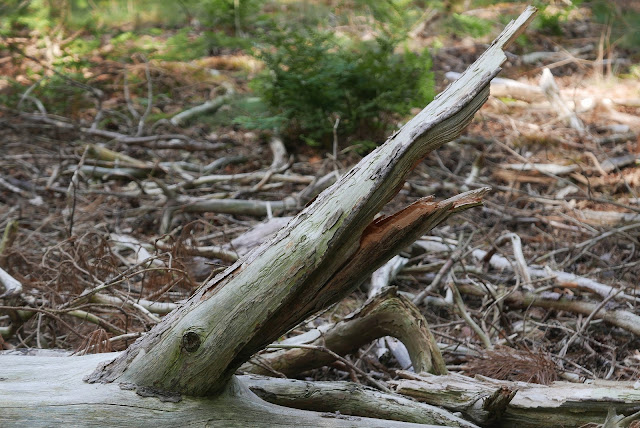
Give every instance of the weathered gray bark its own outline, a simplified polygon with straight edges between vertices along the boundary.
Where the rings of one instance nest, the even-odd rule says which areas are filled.
[[[442,425],[456,427],[472,428],[476,425],[442,410],[441,408],[418,402],[393,394],[388,394],[350,382],[309,382],[291,379],[283,379],[262,377],[254,375],[240,376],[240,380],[261,398],[274,404],[301,409],[319,411],[339,412],[346,415],[366,416],[373,418],[403,421],[417,423]]]
[[[476,379],[456,374],[437,376],[404,372],[408,379],[394,382],[396,391],[426,403],[445,408],[455,412],[460,412],[476,423],[494,426],[519,428],[550,427],[577,427],[591,422],[601,424],[605,421],[610,410],[629,415],[637,412],[640,401],[640,390],[634,386],[634,382],[615,382],[598,380],[588,384],[580,384],[565,382],[555,382],[548,386],[521,382],[499,381],[487,378]],[[501,405],[492,407],[487,405],[493,402]],[[640,421],[640,415],[636,415],[635,419]],[[508,399],[500,400],[500,396]]]
[[[105,385],[84,383],[82,378],[95,369],[96,364],[113,358],[113,354],[96,354],[82,357],[0,356],[0,424],[3,428],[18,427],[146,427],[169,428],[189,426],[226,427],[293,427],[395,427],[399,428],[420,427],[425,425],[359,417],[339,417],[335,414],[325,414],[282,407],[262,401],[240,381],[234,378],[216,398],[183,397],[179,402],[169,401],[177,397],[167,396],[164,402],[153,396],[146,397],[115,383]],[[153,391],[139,391],[139,393],[153,395]]]

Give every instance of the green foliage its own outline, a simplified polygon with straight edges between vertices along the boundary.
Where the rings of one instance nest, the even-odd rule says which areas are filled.
[[[210,55],[226,49],[234,50],[251,48],[251,44],[247,39],[235,37],[219,32],[195,32],[192,27],[185,27],[166,39],[163,43],[159,43],[156,37],[145,35],[139,35],[133,32],[124,32],[110,40],[115,50],[111,53],[111,57],[129,57],[133,54],[141,52],[147,54],[149,58],[155,58],[168,61],[189,61]]]
[[[183,26],[186,20],[186,16],[180,2],[165,0],[66,0],[70,5],[64,24],[69,30],[83,29],[95,32],[101,32],[123,26],[136,30],[155,25],[161,25],[165,27]]]
[[[208,52],[213,53],[219,50],[226,49],[237,50],[246,49],[250,49],[252,45],[250,39],[230,36],[223,32],[208,32],[205,32],[203,36]]]
[[[99,48],[100,44],[100,40],[94,37],[89,37],[85,38],[77,38],[73,40],[64,47],[70,54],[77,55],[87,55]]]
[[[91,53],[100,46],[100,40],[94,37],[88,37],[86,38],[78,38],[73,40],[62,48],[62,55],[61,55],[53,60],[52,65],[65,74],[69,72],[80,72],[82,75],[82,71],[92,66],[90,59]]]
[[[430,71],[431,61],[427,51],[417,54],[405,50],[399,54],[395,52],[399,41],[383,37],[370,41],[356,41],[336,36],[332,33],[313,30],[290,30],[270,33],[269,45],[259,55],[266,65],[266,71],[252,82],[252,86],[274,112],[269,121],[258,120],[256,125],[267,125],[282,124],[280,131],[286,136],[297,137],[312,144],[325,144],[330,141],[336,119],[340,117],[339,128],[340,134],[356,138],[380,140],[393,125],[393,114],[407,115],[411,108],[423,106],[433,98],[433,76]]]
[[[351,145],[354,148],[355,152],[361,155],[365,155],[369,152],[373,150],[377,147],[377,144],[374,142],[366,140],[361,140],[363,141],[353,141]]]
[[[6,85],[0,93],[0,105],[15,107],[19,102],[24,92],[24,86],[15,81],[14,79],[4,77],[0,79],[0,83]]]
[[[629,67],[629,72],[622,76],[632,79],[640,79],[640,65],[633,65]]]
[[[183,0],[183,5],[188,14],[198,19],[205,27],[233,29],[237,31],[241,30],[259,17],[259,12],[264,0],[241,0],[237,1],[231,0]],[[241,28],[235,28],[238,24]]]
[[[280,27],[314,28],[319,27],[347,27],[352,26],[354,22],[374,28],[378,32],[399,37],[407,32],[424,17],[425,10],[433,5],[433,0],[353,0],[351,1],[272,1],[265,4],[271,6],[272,11],[266,15],[267,19],[258,19],[253,22],[259,27],[271,26]],[[273,11],[273,5],[277,5],[277,11]]]
[[[640,45],[640,10],[633,6],[633,2],[613,2],[602,0],[596,0],[591,5],[591,9],[597,22],[611,26],[611,39],[607,42],[614,43],[620,46],[631,50],[637,52]]]
[[[492,23],[484,19],[468,15],[465,15],[454,13],[446,19],[445,27],[454,34],[469,36],[474,38],[483,37],[491,32]]]
[[[270,117],[268,108],[260,98],[254,96],[241,94],[236,94],[226,105],[221,108],[213,115],[203,115],[200,120],[213,127],[228,126],[232,124],[236,124],[245,128],[254,129],[258,128],[271,129],[278,126],[277,119]]]
[[[157,58],[170,61],[187,61],[205,56],[207,52],[207,41],[203,36],[195,37],[190,36],[190,28],[183,28],[174,35],[168,38],[165,44],[164,51],[156,56]]]
[[[34,97],[41,101],[50,113],[66,116],[73,116],[81,111],[95,106],[91,97],[87,96],[86,90],[77,86],[71,85],[68,80],[58,75],[54,75],[40,81],[40,84],[36,85],[32,93]],[[86,79],[79,73],[65,72],[66,77],[77,82],[86,82]]]
[[[515,39],[515,44],[519,46],[525,50],[531,50],[533,43],[531,39],[530,39],[528,35],[523,33]]]
[[[16,30],[34,30],[45,31],[51,28],[55,23],[55,14],[47,1],[43,0],[34,0],[25,2],[21,0],[5,0],[0,5],[0,35],[10,35]]]
[[[539,10],[539,11],[531,27],[550,35],[561,36],[563,33],[562,25],[567,19],[569,13],[574,7],[573,5],[561,7],[550,7],[548,3],[545,3],[543,0],[539,0],[533,3]]]
[[[393,34],[398,35],[398,31],[405,32],[421,18],[428,3],[433,2],[427,2],[411,0],[355,0],[354,11],[363,10],[368,12],[376,23],[382,24]]]

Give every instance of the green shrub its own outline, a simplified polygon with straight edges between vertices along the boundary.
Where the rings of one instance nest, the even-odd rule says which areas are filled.
[[[250,49],[252,45],[250,41],[246,38],[230,36],[223,32],[206,31],[203,36],[207,45],[207,49],[209,53],[214,53],[225,49],[232,50]]]
[[[207,52],[207,42],[203,36],[198,36],[192,37],[190,33],[192,28],[187,27],[180,30],[174,35],[167,39],[162,53],[156,55],[157,58],[169,61],[188,61],[206,56]]]
[[[311,144],[327,145],[332,139],[334,121],[339,117],[339,133],[352,139],[380,141],[394,124],[397,115],[405,115],[414,107],[422,107],[433,98],[433,76],[430,70],[431,60],[427,52],[416,54],[405,49],[402,53],[395,53],[400,41],[380,37],[371,41],[356,41],[336,36],[332,33],[301,29],[292,31],[277,31],[272,33],[268,46],[262,49],[259,56],[266,64],[266,71],[252,82],[252,87],[271,109],[272,116],[258,120],[254,125],[263,127],[279,125],[283,135],[289,139],[301,140]]]
[[[446,18],[445,27],[452,33],[461,36],[469,36],[475,38],[483,37],[491,32],[492,26],[491,22],[484,19],[468,15],[464,15],[456,13],[452,13],[449,17]]]
[[[557,7],[551,7],[542,0],[537,0],[534,5],[538,7],[539,11],[532,25],[532,28],[550,35],[559,36],[563,34],[562,23],[566,22],[569,13],[573,6],[556,8]]]
[[[595,0],[589,4],[593,13],[596,22],[602,23],[611,27],[611,34],[609,42],[617,45],[630,51],[634,55],[634,59],[637,59],[640,43],[640,11],[634,1],[624,2],[614,2],[602,0]]]
[[[22,1],[16,0],[6,0],[0,3],[0,35],[12,35],[15,30],[32,30],[47,31],[56,24],[56,10],[49,5],[49,3],[43,0]]]
[[[257,18],[264,0],[242,0],[236,3],[234,0],[187,0],[182,3],[196,17],[200,20],[202,24],[210,28],[220,28],[240,30],[241,31],[255,19]],[[237,24],[241,28],[236,28]]]

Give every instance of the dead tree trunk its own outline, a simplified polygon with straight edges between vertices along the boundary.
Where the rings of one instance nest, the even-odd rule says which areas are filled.
[[[57,409],[69,418],[105,418],[120,411],[132,394],[177,400],[184,396],[199,397],[248,397],[239,388],[233,372],[253,355],[310,315],[341,299],[355,288],[368,275],[412,242],[456,212],[479,204],[486,189],[480,189],[440,202],[425,198],[388,217],[374,220],[374,216],[401,188],[407,175],[428,153],[458,136],[489,96],[489,84],[506,58],[503,51],[524,29],[536,12],[531,6],[516,21],[511,23],[474,64],[421,112],[316,199],[271,240],[255,250],[199,289],[193,296],[113,361],[101,364],[87,379],[81,390],[94,395],[101,410],[94,415],[82,404],[88,401],[78,396]],[[154,399],[147,409],[147,418],[154,418],[157,412],[175,411],[186,404],[161,404]],[[60,385],[59,394],[64,393],[77,382],[80,369],[69,360],[70,385]],[[8,415],[19,420],[22,414],[14,407],[10,413],[5,412],[4,390],[0,387],[0,420]],[[210,406],[210,417],[221,411],[214,398],[203,398],[202,406]],[[117,385],[128,390],[120,390],[113,402],[104,391],[118,389]],[[205,421],[208,410],[202,407],[194,421]],[[282,420],[280,424],[301,425],[300,420]],[[59,372],[50,374],[50,381],[60,381]],[[233,419],[228,402],[224,418]],[[33,412],[33,406],[24,406],[24,412]],[[198,401],[193,398],[183,399],[194,405]],[[267,410],[256,405],[253,413]],[[246,405],[236,412],[249,412]],[[316,420],[309,425],[320,426]]]
[[[441,203],[422,200],[385,219],[373,221],[374,216],[400,189],[407,174],[430,152],[459,135],[489,96],[489,81],[499,72],[505,56],[502,50],[512,42],[533,15],[533,9],[528,9],[515,23],[508,26],[492,45],[466,72],[405,126],[370,154],[297,216],[274,238],[206,284],[184,304],[114,361],[100,368],[89,378],[90,382],[124,382],[195,396],[215,393],[225,386],[237,368],[253,355],[310,315],[341,299],[358,285],[360,281],[409,244],[456,211],[479,203],[484,190],[471,192]]]

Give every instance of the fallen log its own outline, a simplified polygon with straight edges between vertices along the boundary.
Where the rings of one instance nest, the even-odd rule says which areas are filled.
[[[492,426],[525,428],[580,426],[591,423],[600,424],[604,422],[610,410],[614,410],[618,413],[630,415],[638,411],[638,404],[640,400],[640,391],[633,382],[618,382],[598,380],[589,383],[581,384],[566,382],[554,382],[550,385],[542,385],[522,382],[500,381],[479,376],[472,378],[457,374],[439,376],[401,372],[404,379],[392,382],[396,392],[412,397],[420,401],[461,413],[477,424],[496,424]],[[500,406],[492,407],[490,403],[501,401],[495,397],[507,397]],[[640,415],[635,415],[634,420],[640,419]]]
[[[95,426],[136,427],[222,426],[227,427],[366,427],[425,427],[425,425],[360,417],[352,417],[294,409],[270,404],[260,399],[247,388],[244,383],[234,378],[216,397],[180,397],[169,394],[162,394],[152,388],[133,391],[131,385],[114,383],[105,385],[88,384],[82,378],[92,372],[98,363],[114,359],[114,354],[95,354],[79,357],[10,356],[1,356],[0,383],[0,426],[7,427]]]
[[[372,417],[418,423],[443,425],[457,427],[471,428],[478,426],[461,418],[456,417],[438,407],[422,403],[393,394],[388,394],[369,388],[349,382],[310,382],[291,379],[268,378],[254,375],[245,375],[240,378],[252,391],[265,400],[272,403],[306,410],[340,412],[340,414]]]

